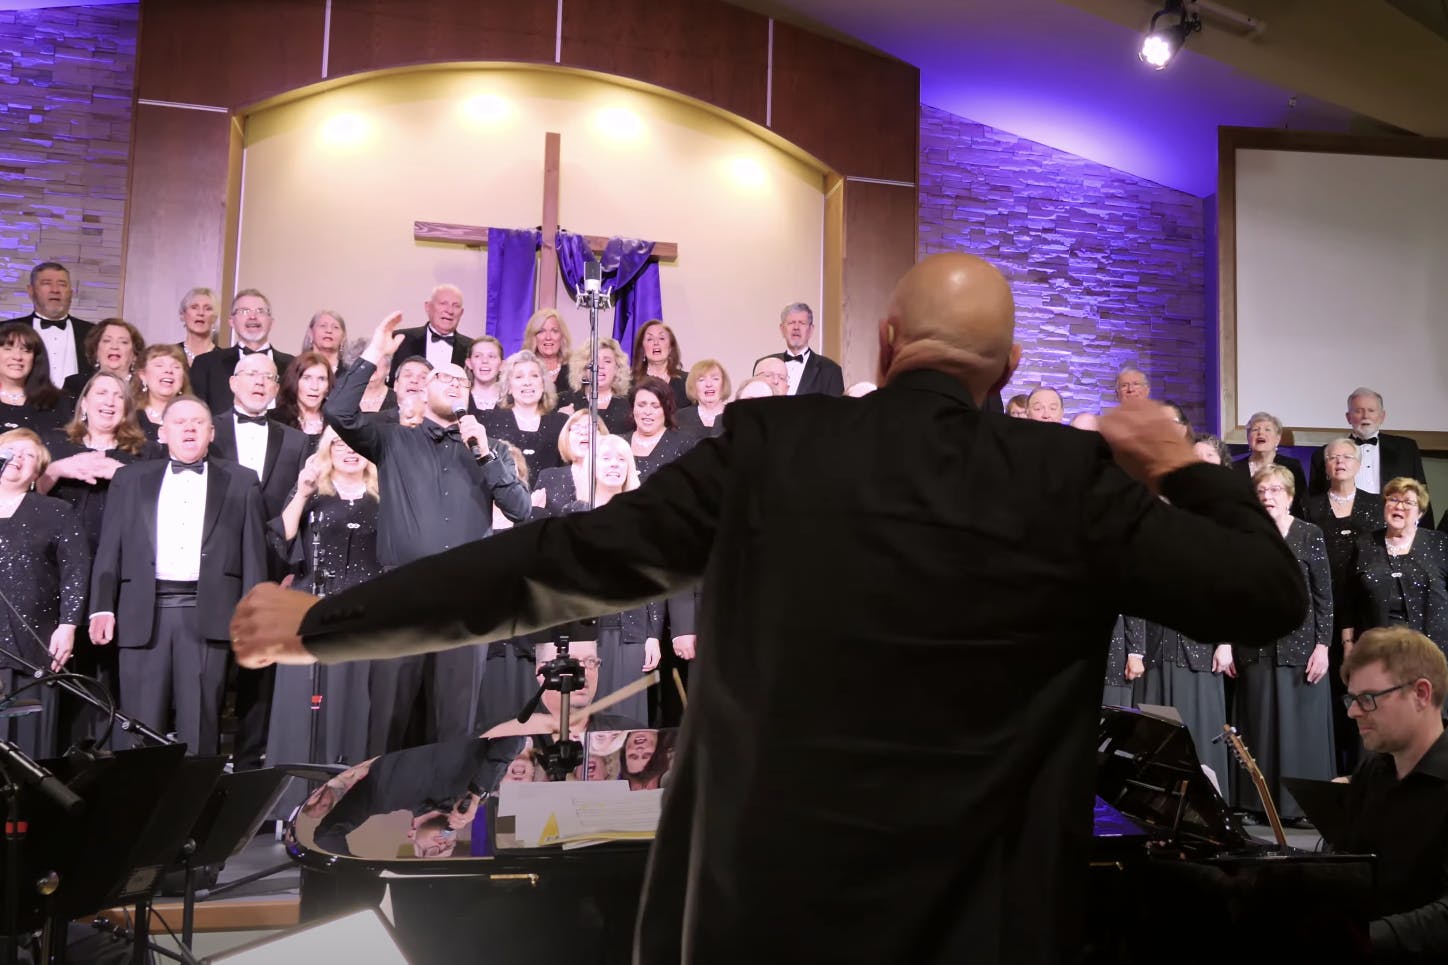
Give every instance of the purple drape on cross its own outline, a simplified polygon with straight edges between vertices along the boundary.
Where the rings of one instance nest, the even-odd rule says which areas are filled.
[[[613,336],[627,353],[631,353],[637,331],[649,321],[663,318],[658,263],[652,259],[654,242],[614,237],[609,240],[599,261],[603,273],[602,290],[613,294],[615,310]],[[560,230],[556,237],[559,271],[572,297],[584,280],[586,263],[595,259],[584,237]]]
[[[486,333],[501,340],[505,357],[519,350],[527,321],[534,311],[537,267],[537,252],[541,242],[541,231],[534,229],[506,229],[490,228],[488,234],[488,283]]]

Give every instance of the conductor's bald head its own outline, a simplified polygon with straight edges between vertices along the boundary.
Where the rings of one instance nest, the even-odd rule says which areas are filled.
[[[990,391],[997,391],[1008,381],[1020,358],[1020,347],[1014,344],[1014,303],[1008,284],[995,268],[980,258],[958,252],[931,255],[914,266],[901,280],[893,293],[887,318],[880,325],[880,382],[884,384],[905,371],[927,368],[940,370],[956,376],[966,387],[978,405]]]

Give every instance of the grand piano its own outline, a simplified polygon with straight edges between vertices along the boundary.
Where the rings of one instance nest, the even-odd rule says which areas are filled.
[[[505,781],[542,779],[541,771],[519,765],[530,756],[525,737],[449,742],[387,755],[345,773],[314,792],[288,823],[285,839],[290,855],[302,865],[302,918],[311,920],[378,904],[387,888],[399,942],[414,965],[494,960],[505,962],[627,963],[648,848],[645,842],[615,842],[574,850],[517,846],[498,814],[498,791]],[[1372,859],[1277,848],[1246,834],[1198,764],[1190,736],[1180,724],[1128,709],[1103,708],[1098,746],[1098,780],[1086,947],[1078,961],[1092,963],[1259,961],[1288,953],[1326,962],[1367,961],[1367,929],[1373,882]],[[640,778],[625,748],[646,745],[655,751],[647,787],[666,786],[670,732],[631,731],[621,740],[604,739],[617,758],[594,754],[599,738],[591,734],[589,777]]]

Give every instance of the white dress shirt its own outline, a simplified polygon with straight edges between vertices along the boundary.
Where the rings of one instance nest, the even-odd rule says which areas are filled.
[[[61,386],[65,379],[79,371],[79,360],[77,359],[73,324],[68,317],[62,327],[41,327],[42,317],[37,314],[32,316],[32,324],[46,347],[50,366],[50,375],[53,383],[57,388]]]
[[[1375,444],[1365,445],[1359,444],[1360,460],[1360,465],[1355,481],[1357,488],[1367,492],[1380,493],[1381,489],[1381,444],[1378,440]]]
[[[811,353],[809,348],[805,347],[799,354],[798,362],[792,359],[786,360],[786,367],[788,378],[788,395],[796,395],[808,360]],[[786,347],[785,354],[794,354]]]
[[[258,425],[236,419],[237,412],[234,408],[232,415],[237,447],[237,461],[254,472],[259,482],[264,482],[264,473],[269,429],[268,425]]]
[[[156,542],[156,576],[157,580],[196,581],[199,577],[200,559],[209,471],[204,464],[201,473],[172,471],[170,465],[164,472],[157,505]]]
[[[429,362],[435,369],[444,365],[449,365],[453,363],[454,345],[444,341],[438,341],[433,338],[433,330],[430,324],[424,326],[425,356]],[[453,336],[455,341],[457,336],[456,331]]]

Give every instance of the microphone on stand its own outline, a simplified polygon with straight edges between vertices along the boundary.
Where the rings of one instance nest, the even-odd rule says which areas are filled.
[[[464,440],[477,460],[481,462],[493,454],[479,444],[475,436]],[[468,413],[467,407],[460,403],[455,402],[453,409],[454,418],[459,420]]]
[[[601,266],[598,261],[590,259],[585,264],[585,270],[584,291],[591,293],[599,292],[601,288],[602,272]]]

